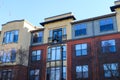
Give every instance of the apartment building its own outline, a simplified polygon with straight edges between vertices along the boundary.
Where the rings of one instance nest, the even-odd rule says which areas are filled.
[[[39,23],[43,26],[41,28],[35,27],[29,23],[25,20],[17,20],[9,22],[3,25],[0,36],[0,80],[55,80],[120,80],[120,44],[120,9],[120,1],[115,1],[115,5],[110,7],[112,13],[82,20],[76,20],[75,16],[70,12],[68,13],[62,14],[55,16],[45,18],[44,22]]]
[[[44,28],[42,29],[35,30],[31,31],[32,36],[31,39],[30,53],[29,62],[29,66],[28,71],[29,75],[28,76],[29,80],[119,80],[120,78],[120,68],[119,70],[120,59],[119,61],[120,56],[119,52],[120,48],[119,43],[120,45],[120,32],[119,34],[120,28],[120,19],[119,21],[120,13],[120,5],[120,1],[116,1],[114,6],[111,7],[111,11],[113,11],[113,13],[95,17],[77,21],[74,19],[76,19],[72,13],[68,13],[55,16],[51,17],[45,18],[45,21],[40,23]]]
[[[2,25],[2,28],[0,38],[0,80],[21,80],[22,77],[22,80],[27,80],[27,73],[28,61],[29,51],[30,41],[31,37],[30,30],[34,30],[35,28],[35,27],[25,20],[13,20],[15,21],[11,21],[6,23]]]

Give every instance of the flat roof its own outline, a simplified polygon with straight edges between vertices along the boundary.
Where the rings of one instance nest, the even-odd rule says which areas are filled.
[[[71,12],[63,14],[50,17],[46,18],[45,17],[45,21],[40,23],[43,27],[45,24],[54,22],[66,19],[73,18],[73,20],[77,19],[73,16],[75,15],[71,15],[73,14]]]
[[[103,18],[115,16],[117,14],[115,13],[110,13],[112,14],[108,14],[99,16],[86,19],[75,21],[71,22],[71,24],[73,24],[85,22],[91,21]]]

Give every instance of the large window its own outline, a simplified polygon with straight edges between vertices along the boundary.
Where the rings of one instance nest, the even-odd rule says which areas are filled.
[[[77,36],[86,35],[87,34],[86,29],[86,24],[76,24],[74,27],[74,33],[77,38]]]
[[[108,18],[100,20],[100,29],[101,33],[103,31],[108,31],[113,30],[113,19],[111,18]]]
[[[76,56],[88,55],[87,54],[87,44],[85,43],[83,44],[76,44],[75,46],[75,50]]]
[[[81,66],[76,66],[76,79],[80,80],[79,79],[81,78],[83,79],[84,78],[88,78],[88,65],[79,65]]]
[[[49,32],[49,36],[48,40],[51,41],[52,39],[52,41],[56,40],[57,42],[61,42],[64,38],[65,40],[67,35],[66,34],[66,28],[64,28],[66,27],[62,28],[51,30]]]
[[[10,70],[4,70],[0,71],[0,80],[12,80],[12,71]]]
[[[102,52],[105,53],[112,52],[116,52],[115,40],[106,40],[101,42],[102,44]]]
[[[43,42],[43,31],[41,31],[33,33],[33,40],[32,38],[33,43],[39,43]]]
[[[103,64],[104,72],[104,76],[107,77],[115,77],[119,76],[119,74],[118,63],[112,63],[110,64]]]
[[[36,51],[32,51],[32,53],[31,57],[32,61],[37,61],[41,59],[41,50],[34,50]]]
[[[61,68],[62,67],[58,67],[54,68],[48,68],[47,71],[47,80],[61,80],[61,79],[62,78],[62,80],[67,80],[66,79],[66,67],[63,67],[63,74],[62,72],[63,76],[61,77]]]
[[[8,31],[4,33],[3,42],[3,43],[7,44],[6,43],[18,42],[18,35],[19,31],[18,30],[14,30],[12,31]]]
[[[29,80],[39,80],[39,69],[33,69],[35,70],[30,70],[30,76]]]
[[[66,46],[57,46],[59,47],[54,47],[48,48],[48,61],[53,60],[61,60],[61,55],[63,58],[64,59],[66,59]],[[64,56],[62,56],[62,55],[63,55]]]
[[[0,51],[0,61],[3,63],[15,62],[16,58],[16,51],[17,50],[13,49],[9,51]]]

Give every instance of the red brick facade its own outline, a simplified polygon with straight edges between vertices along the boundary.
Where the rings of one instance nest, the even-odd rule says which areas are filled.
[[[3,67],[0,67],[0,70],[3,72],[4,71],[10,70],[12,73],[11,74],[12,75],[12,79],[11,80],[21,80],[22,79],[22,80],[27,80],[29,78],[26,76],[29,75],[27,73],[28,72],[28,68],[26,66],[16,65],[15,66],[3,66]],[[2,78],[2,77],[1,78]],[[1,79],[0,79],[1,80]],[[2,80],[3,80],[3,79]]]

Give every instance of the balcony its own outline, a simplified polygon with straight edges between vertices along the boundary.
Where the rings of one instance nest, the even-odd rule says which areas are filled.
[[[32,42],[33,44],[37,43],[41,43],[42,41],[42,37],[34,37]]]
[[[52,37],[48,37],[48,43],[53,43],[51,42],[58,41],[54,43],[56,43],[61,42],[67,40],[67,35],[65,34],[66,35]]]

